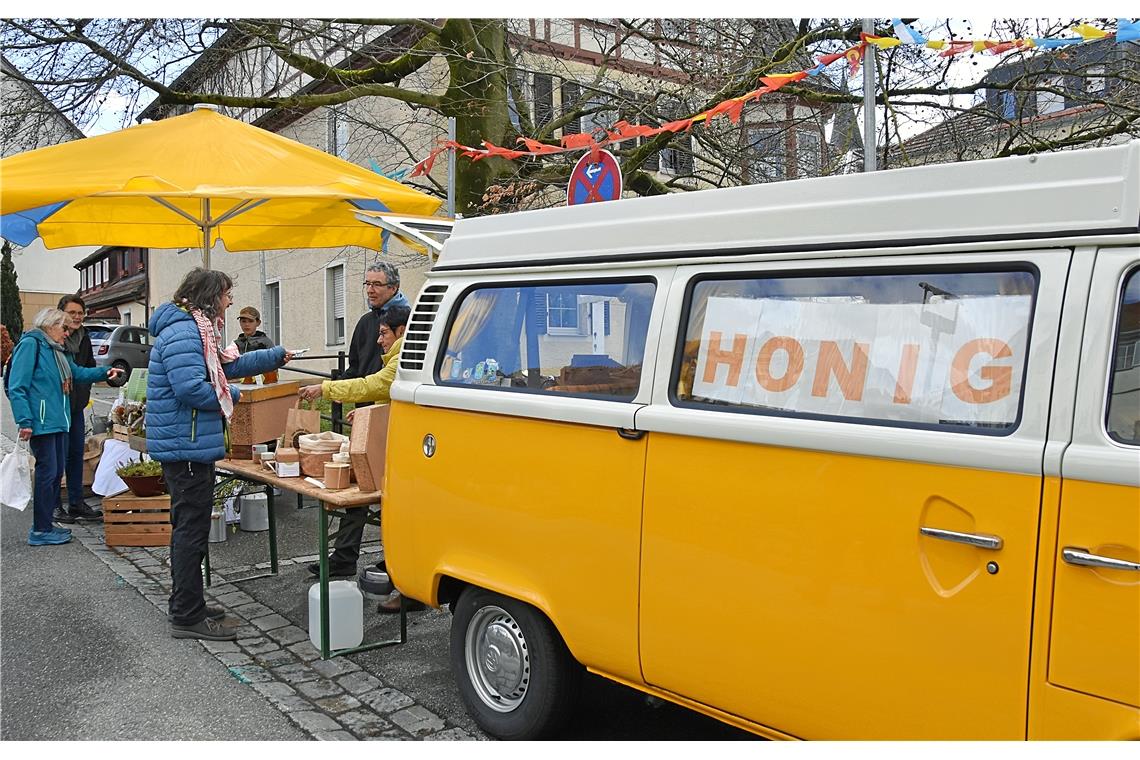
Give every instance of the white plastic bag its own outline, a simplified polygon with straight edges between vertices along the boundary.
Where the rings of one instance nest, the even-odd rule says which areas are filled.
[[[18,510],[23,511],[32,500],[32,459],[26,442],[20,441],[14,450],[6,455],[0,463],[0,503]]]

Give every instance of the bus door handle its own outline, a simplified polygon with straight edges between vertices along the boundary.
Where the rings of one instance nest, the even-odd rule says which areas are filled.
[[[1117,570],[1140,572],[1140,563],[1088,553],[1086,549],[1074,547],[1064,547],[1062,553],[1063,560],[1069,564],[1077,566],[1101,568]]]
[[[927,527],[920,527],[920,534],[942,540],[964,544],[990,550],[1000,550],[1003,546],[1003,541],[1001,537],[993,535],[966,533]]]
[[[646,435],[647,431],[625,428],[616,428],[618,435],[623,438],[629,440],[639,440]]]

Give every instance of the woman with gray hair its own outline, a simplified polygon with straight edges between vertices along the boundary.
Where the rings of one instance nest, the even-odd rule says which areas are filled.
[[[67,315],[59,309],[46,308],[34,317],[34,327],[22,335],[13,354],[7,378],[7,391],[21,441],[29,441],[35,460],[33,524],[27,543],[34,546],[60,544],[70,541],[71,533],[68,529],[54,527],[52,523],[53,512],[61,506],[61,481],[66,461],[71,418],[70,396],[76,383],[88,384],[117,378],[120,372],[117,368],[79,367],[74,363],[63,344],[67,336]]]

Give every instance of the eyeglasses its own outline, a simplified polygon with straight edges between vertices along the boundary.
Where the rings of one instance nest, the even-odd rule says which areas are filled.
[[[362,284],[363,289],[388,287],[391,284],[386,282],[369,281],[365,280]]]

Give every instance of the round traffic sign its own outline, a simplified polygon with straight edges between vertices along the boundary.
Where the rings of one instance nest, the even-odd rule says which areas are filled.
[[[589,151],[578,161],[571,173],[567,189],[567,205],[574,205],[620,199],[622,191],[622,179],[617,160],[609,151],[600,150],[597,162],[592,162]]]

